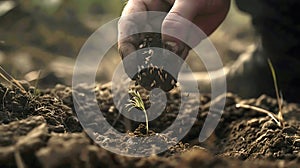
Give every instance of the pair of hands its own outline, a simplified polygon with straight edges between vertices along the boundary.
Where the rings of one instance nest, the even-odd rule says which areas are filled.
[[[166,12],[167,14],[159,28],[161,30],[161,34],[163,47],[169,50],[179,56],[184,60],[185,60],[189,52],[190,48],[196,46],[204,38],[197,34],[195,36],[193,32],[189,32],[191,26],[194,27],[195,25],[199,28],[208,36],[220,25],[227,15],[230,5],[230,0],[129,0],[123,11],[118,27],[119,32],[118,49],[122,59],[139,49],[139,45],[143,42],[144,38],[143,34],[136,34],[132,32],[144,32],[141,30],[146,26],[144,24],[147,19],[151,26],[158,26],[151,23],[151,19],[141,13],[136,17],[129,17],[133,14],[137,14],[138,12],[155,11]],[[140,57],[136,56],[127,58],[134,58],[123,62],[126,73],[130,76],[130,74],[135,74],[136,70],[135,65],[139,65],[136,60]],[[163,32],[167,32],[183,39],[187,37],[192,41],[192,46],[188,46],[178,39]]]
[[[164,20],[162,24],[162,40],[164,47],[185,59],[188,54],[190,48],[184,44],[179,40],[173,37],[165,35],[164,34],[165,31],[169,31],[179,33],[182,35],[188,34],[188,30],[179,18],[178,15],[190,21],[202,30],[207,36],[211,34],[222,22],[226,16],[230,6],[230,0],[129,0],[122,13],[122,17],[139,12],[152,11],[160,11],[168,13]],[[118,48],[122,58],[126,57],[128,55],[138,49],[138,46],[144,37],[142,36],[130,36],[132,37],[121,38],[118,43]],[[128,34],[128,31],[132,31],[132,29],[137,29],[139,26],[138,20],[121,20],[119,24],[119,37],[123,34]],[[195,40],[195,45],[201,41],[201,37],[198,37],[199,41]]]

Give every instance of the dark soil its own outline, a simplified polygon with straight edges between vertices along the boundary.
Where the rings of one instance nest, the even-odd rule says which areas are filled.
[[[274,112],[278,112],[276,100],[264,95],[256,99],[243,100],[231,93],[226,94],[226,105],[221,120],[213,134],[203,143],[198,143],[198,136],[207,115],[210,102],[210,95],[201,95],[200,99],[201,103],[197,119],[189,133],[179,143],[163,137],[157,140],[173,146],[163,153],[142,158],[127,157],[112,153],[98,146],[86,133],[82,128],[75,112],[72,97],[72,88],[58,84],[54,89],[40,90],[27,86],[27,93],[23,93],[17,88],[11,88],[0,84],[0,167],[132,167],[252,167],[300,167],[300,108],[298,104],[284,103],[284,126],[280,127],[268,116],[254,111],[235,107],[236,103],[243,103],[258,106]],[[107,140],[104,135],[96,134],[98,141],[118,144],[115,146],[128,150],[146,150],[144,149],[134,149],[124,142],[130,138],[142,136],[147,137],[144,124],[131,121],[120,115],[113,103],[110,85],[99,85],[92,87],[83,85],[78,88],[95,91],[99,106],[105,118],[115,128],[121,132],[126,133],[125,137]],[[180,90],[175,88],[167,94],[168,101],[166,111],[156,119],[149,123],[150,131],[148,136],[161,132],[175,120],[180,102]],[[138,88],[145,102],[148,107],[147,92]],[[101,121],[90,123],[95,126],[101,126]],[[94,113],[89,117],[97,117]],[[192,108],[194,102],[190,102]],[[189,113],[188,107],[185,113]]]

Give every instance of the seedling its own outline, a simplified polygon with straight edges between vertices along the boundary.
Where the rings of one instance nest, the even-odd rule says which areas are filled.
[[[254,110],[258,112],[260,112],[269,115],[276,123],[279,127],[282,127],[283,125],[283,121],[284,121],[282,112],[283,102],[283,98],[282,94],[279,94],[279,92],[275,70],[272,63],[270,59],[268,59],[268,63],[271,71],[274,84],[276,95],[278,106],[278,108],[279,110],[277,115],[269,111],[259,107],[249,105],[241,104],[236,104],[237,109],[238,108],[242,108]]]
[[[38,88],[39,81],[41,76],[41,70],[39,70],[38,73],[35,84],[34,85],[34,89],[35,87],[34,91],[34,95],[37,96],[40,94],[40,90]]]
[[[143,114],[144,112],[146,123],[146,134],[148,134],[149,130],[148,122],[148,118],[147,113],[145,108],[144,103],[141,96],[139,92],[135,90],[129,90],[129,94],[131,94],[132,98],[133,99],[130,99],[128,104],[126,104],[126,107],[129,107],[128,111],[129,111],[133,108],[137,108],[141,110],[142,110]]]

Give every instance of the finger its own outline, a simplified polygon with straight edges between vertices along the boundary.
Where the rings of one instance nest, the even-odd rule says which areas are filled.
[[[136,13],[146,11],[146,6],[143,0],[129,0],[126,6],[125,6],[120,19],[118,23],[118,50],[122,58],[123,62],[124,69],[130,78],[133,78],[138,69],[137,68],[137,55],[135,52],[138,48],[138,46],[141,41],[140,35],[138,34],[140,27],[139,22],[144,22],[142,21],[146,19],[146,16],[136,14]]]
[[[230,4],[230,0],[210,0],[212,1],[204,0],[192,0],[187,3],[186,1],[182,0],[176,0],[169,14],[166,18],[164,22],[162,31],[164,32],[162,37],[164,42],[170,42],[175,47],[171,47],[180,51],[183,49],[182,44],[179,39],[189,44],[190,48],[196,46],[203,39],[214,31],[225,18],[229,8]],[[171,33],[171,36],[166,34],[165,32]],[[201,30],[197,29],[198,26]],[[196,25],[192,24],[196,22]],[[178,38],[173,38],[174,36]]]
[[[143,34],[129,33],[130,34],[125,37],[119,37],[118,42],[118,49],[120,56],[121,54],[122,59],[129,55],[130,54],[138,49],[139,44],[141,44],[143,38]],[[131,30],[133,29],[132,27]]]
[[[189,0],[189,2],[188,2],[184,0],[177,0],[164,20],[162,26],[162,36],[163,44],[164,42],[166,48],[170,50],[183,58],[185,58],[187,53],[186,51],[188,47],[182,42],[184,42],[190,45],[191,41],[188,37],[189,31],[193,30],[198,28],[193,25],[192,21],[196,16],[198,14],[199,6],[199,0]],[[199,38],[200,34],[194,34],[194,38],[195,37]]]
[[[146,18],[148,17],[146,11],[169,11],[172,5],[168,3],[163,0],[129,0],[122,13],[121,19],[120,19],[118,27],[119,33],[118,39],[119,43],[119,46],[127,42],[133,44],[136,48],[138,44],[138,41],[137,36],[129,38],[127,38],[127,37],[132,35],[143,31],[144,29],[143,28],[150,25],[153,26],[153,22],[158,24],[158,21],[154,18]],[[161,28],[161,23],[154,26],[159,26],[157,27]],[[123,55],[128,55],[124,50]],[[153,14],[149,16],[153,16]],[[141,12],[143,13],[138,13]]]
[[[223,22],[226,17],[230,7],[230,0],[218,0],[218,2],[216,2],[207,7],[206,8],[203,12],[200,12],[196,18],[194,18],[193,22],[208,36],[216,30],[219,25]]]
[[[122,16],[124,16],[129,15],[133,13],[145,11],[147,10],[145,2],[142,0],[128,0],[128,1],[122,12]]]
[[[138,23],[144,23],[146,19],[146,15],[144,13],[140,13],[140,14],[137,12],[142,12],[147,10],[146,5],[143,0],[129,0],[123,11],[120,19],[118,25],[118,49],[122,58],[123,58],[131,53],[136,50],[138,45],[140,41],[138,33],[139,33],[140,27],[144,25]]]

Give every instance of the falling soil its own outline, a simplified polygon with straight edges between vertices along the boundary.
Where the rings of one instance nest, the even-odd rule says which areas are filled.
[[[231,93],[226,94],[226,105],[220,121],[213,133],[205,142],[201,143],[198,140],[199,133],[208,114],[211,101],[210,95],[203,94],[199,97],[200,105],[196,121],[184,138],[179,142],[173,139],[168,139],[166,134],[172,134],[172,132],[163,133],[176,119],[181,101],[180,89],[176,88],[167,93],[167,104],[165,110],[160,116],[149,123],[150,132],[146,134],[144,123],[129,120],[121,114],[114,104],[110,84],[98,84],[94,87],[85,85],[79,86],[72,90],[69,86],[59,85],[52,89],[38,90],[30,86],[25,87],[27,93],[24,93],[17,88],[7,87],[0,84],[0,167],[209,167],[300,167],[300,108],[298,104],[284,103],[284,122],[282,127],[278,126],[269,116],[255,111],[241,108],[237,109],[234,105],[241,103],[260,107],[275,113],[278,111],[276,100],[264,95],[256,99],[250,99],[244,100]],[[86,129],[81,126],[78,115],[75,111],[74,105],[78,106],[72,97],[73,92],[78,92],[82,89],[95,93],[99,107],[106,121],[115,129],[123,133],[123,137],[111,139],[106,136],[113,133],[108,129],[103,135],[92,129],[102,126],[102,120],[97,120],[97,113],[91,113],[86,117],[95,118],[96,123],[90,123],[91,127]],[[150,137],[159,134],[156,140],[171,146],[168,150],[155,154],[156,147],[143,148],[144,146],[132,146],[127,142],[136,137],[145,137],[145,146],[151,145]],[[146,157],[131,157],[115,154],[105,149],[106,145],[112,144],[117,148],[127,151],[135,150],[140,151],[153,150],[153,155]],[[138,87],[134,86],[142,95],[147,109],[150,105],[148,97],[149,92]],[[190,101],[187,108],[184,108],[184,112],[187,116],[196,101]],[[90,131],[96,138],[95,142],[90,135]],[[88,108],[90,104],[86,103],[83,108]]]

